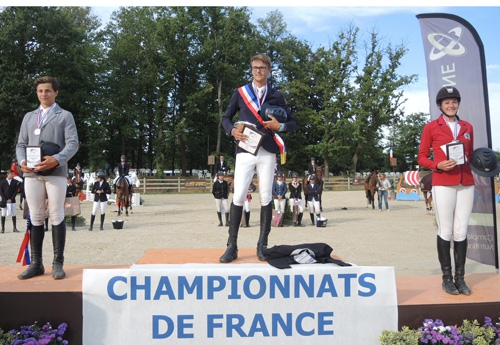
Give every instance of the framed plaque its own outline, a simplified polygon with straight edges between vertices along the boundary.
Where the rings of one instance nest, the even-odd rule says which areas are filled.
[[[35,168],[35,164],[41,162],[42,160],[42,148],[39,146],[27,146],[26,149],[26,163],[27,167],[31,168]]]
[[[465,164],[465,150],[464,143],[460,142],[454,142],[456,143],[451,143],[446,145],[446,149],[447,157],[449,160],[453,160],[455,161],[457,165],[461,165]]]
[[[255,126],[242,123],[240,123],[237,129],[248,137],[246,141],[237,141],[237,146],[250,153],[256,155],[264,137],[264,133],[257,130]]]

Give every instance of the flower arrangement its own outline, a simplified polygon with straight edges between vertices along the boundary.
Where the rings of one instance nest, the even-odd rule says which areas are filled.
[[[498,322],[494,323],[490,317],[485,317],[484,323],[482,327],[476,319],[472,322],[468,320],[464,320],[462,326],[447,326],[440,320],[425,319],[422,326],[416,330],[412,330],[405,326],[401,331],[390,331],[384,330],[380,338],[381,345],[421,345],[425,344],[446,345],[500,345],[500,317]]]
[[[40,327],[36,321],[33,325],[25,326],[21,326],[19,331],[14,329],[9,332],[9,334],[12,338],[9,344],[14,345],[68,345],[68,341],[63,339],[63,336],[67,328],[67,323],[62,323],[56,328],[52,328],[49,322]]]

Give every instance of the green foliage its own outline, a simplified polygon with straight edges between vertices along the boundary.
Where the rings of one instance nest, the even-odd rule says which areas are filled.
[[[452,344],[490,345],[497,344],[500,336],[500,323],[496,323],[489,317],[485,317],[485,322],[483,326],[476,320],[472,321],[464,320],[461,326],[445,326],[441,320],[426,319],[421,327],[417,330],[412,330],[405,326],[399,331],[390,331],[384,330],[379,338],[382,345],[417,345],[430,343],[437,344]]]
[[[10,334],[11,333],[4,333],[4,332],[1,328],[0,331],[0,345],[11,345],[13,340],[15,339],[15,336]]]
[[[73,161],[95,172],[106,160],[114,167],[122,153],[133,167],[156,169],[161,176],[163,170],[181,169],[183,173],[192,169],[207,169],[207,156],[215,152],[233,156],[235,142],[224,134],[220,122],[234,89],[250,81],[249,58],[256,53],[267,53],[272,61],[271,85],[283,93],[299,124],[297,132],[283,135],[288,149],[288,160],[283,169],[304,172],[311,156],[317,157],[326,174],[379,168],[386,163],[384,140],[388,131],[403,121],[404,86],[413,82],[415,76],[401,76],[397,72],[406,50],[404,46],[386,45],[376,33],[371,33],[365,42],[359,35],[359,29],[352,25],[340,31],[329,46],[314,50],[308,42],[299,40],[289,32],[283,14],[276,10],[252,23],[250,10],[245,7],[134,7],[122,7],[114,13],[109,23],[104,28],[88,7],[4,7],[0,9],[0,129],[1,161],[10,162],[14,154],[18,131],[24,114],[38,105],[32,88],[33,78],[50,73],[60,79],[61,87],[57,102],[75,115],[81,147]],[[413,165],[412,152],[395,149],[399,164]],[[405,139],[394,136],[394,140],[403,143]]]
[[[408,326],[403,326],[402,330],[398,332],[399,331],[390,331],[384,330],[380,338],[381,345],[419,345],[419,341],[420,333],[416,330],[411,330]]]
[[[496,335],[494,331],[491,327],[485,327],[481,326],[477,320],[472,321],[472,322],[468,320],[464,320],[462,326],[459,327],[459,332],[465,337],[469,339],[473,339],[471,343],[473,345],[485,345],[494,344],[494,340],[496,339]]]
[[[429,120],[429,114],[415,113],[404,117],[392,127],[394,131],[390,134],[389,139],[393,144],[394,157],[397,158],[398,165],[395,169],[398,171],[402,171],[413,170],[418,164],[417,159],[420,142],[420,136],[424,126]],[[387,170],[389,165],[389,159],[386,158],[387,166]],[[386,157],[389,157],[388,153]]]

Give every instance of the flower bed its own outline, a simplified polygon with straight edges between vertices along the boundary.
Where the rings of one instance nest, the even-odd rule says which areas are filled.
[[[68,341],[63,339],[63,336],[67,328],[67,324],[65,323],[60,324],[57,328],[52,328],[49,322],[40,327],[36,321],[33,325],[25,326],[21,326],[20,330],[13,329],[7,333],[0,329],[0,345],[67,345]]]
[[[380,338],[381,345],[412,345],[433,344],[442,345],[446,344],[455,345],[464,345],[468,344],[475,345],[500,345],[500,322],[493,323],[491,317],[485,317],[484,324],[481,326],[477,320],[472,321],[464,320],[462,326],[447,326],[440,320],[425,319],[422,326],[417,330],[412,330],[405,326],[401,331],[390,331],[384,330]]]

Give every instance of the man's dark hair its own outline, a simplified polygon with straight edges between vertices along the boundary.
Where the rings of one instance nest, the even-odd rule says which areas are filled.
[[[52,86],[53,91],[58,91],[59,85],[58,87],[58,82],[56,78],[48,76],[42,76],[44,77],[37,78],[34,82],[35,91],[39,84],[45,84],[50,83]]]

